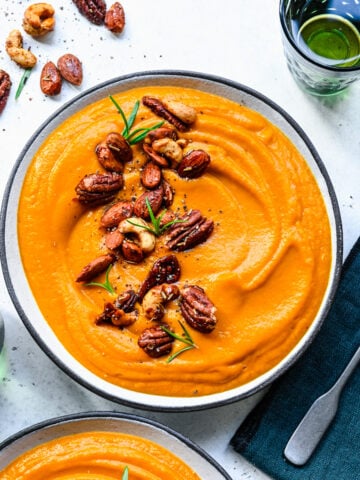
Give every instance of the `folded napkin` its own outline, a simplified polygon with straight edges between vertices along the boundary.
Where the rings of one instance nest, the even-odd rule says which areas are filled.
[[[327,391],[334,383],[360,344],[360,237],[346,260],[343,267],[339,286],[329,313],[314,341],[293,367],[275,382],[265,396],[240,426],[230,442],[233,448],[264,472],[277,480],[353,480],[360,479],[360,367],[356,369],[345,387],[341,396],[337,415],[322,439],[318,447],[306,465],[300,467],[294,466],[285,460],[283,451],[291,435],[315,399]]]

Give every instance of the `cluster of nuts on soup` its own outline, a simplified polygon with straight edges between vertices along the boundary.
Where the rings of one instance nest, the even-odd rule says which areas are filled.
[[[181,265],[175,253],[189,250],[206,241],[213,232],[214,221],[203,216],[200,210],[191,209],[182,215],[174,212],[171,208],[175,194],[171,186],[163,177],[162,169],[173,169],[182,179],[196,179],[204,174],[211,161],[209,154],[202,149],[184,150],[189,140],[179,137],[179,132],[187,131],[196,120],[196,109],[182,103],[148,96],[143,96],[142,103],[158,116],[167,120],[149,131],[143,139],[142,148],[148,160],[139,172],[139,180],[145,191],[138,198],[129,200],[117,199],[117,194],[124,186],[124,164],[134,159],[132,148],[125,135],[111,131],[95,150],[99,162],[107,173],[93,173],[85,175],[75,188],[79,202],[89,208],[108,204],[99,222],[104,232],[104,243],[108,251],[88,263],[76,278],[77,282],[89,283],[98,275],[106,271],[118,260],[138,264],[154,250],[159,236],[170,253],[156,260],[138,291],[131,289],[121,293],[114,302],[105,302],[104,311],[95,319],[98,325],[110,324],[123,328],[136,322],[140,308],[147,319],[155,325],[145,329],[138,338],[138,345],[150,356],[154,358],[170,354],[174,340],[173,332],[164,320],[167,303],[177,300],[184,321],[193,328],[203,333],[210,333],[216,326],[215,307],[203,289],[197,285],[186,285],[180,289],[177,284],[181,275]]]

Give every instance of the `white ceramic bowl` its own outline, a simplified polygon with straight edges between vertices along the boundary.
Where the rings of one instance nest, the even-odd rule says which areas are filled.
[[[231,478],[217,462],[198,446],[188,439],[169,428],[157,422],[135,415],[107,412],[89,412],[85,413],[64,416],[39,423],[12,436],[0,444],[0,471],[19,456],[34,447],[64,436],[80,433],[99,431],[128,434],[149,440],[165,448],[177,456],[197,473],[200,478],[215,480],[231,480]]]
[[[222,405],[247,397],[271,383],[293,364],[311,342],[318,330],[329,308],[336,289],[342,260],[342,234],[340,216],[335,194],[327,172],[315,149],[304,132],[286,112],[266,97],[244,86],[222,78],[190,72],[156,71],[133,74],[113,79],[84,92],[62,107],[45,122],[25,146],[16,164],[7,187],[2,208],[1,258],[5,279],[10,295],[19,314],[28,330],[41,347],[55,363],[78,382],[95,392],[111,400],[147,409],[162,410],[193,410]],[[22,267],[17,237],[17,207],[24,177],[33,156],[47,136],[68,117],[86,106],[109,95],[135,88],[154,84],[187,87],[197,89],[222,96],[259,112],[282,130],[291,140],[306,160],[316,179],[323,196],[331,226],[332,265],[326,292],[317,315],[307,332],[295,347],[278,365],[249,383],[221,393],[192,398],[159,396],[130,391],[105,381],[89,371],[67,352],[55,335],[40,312],[28,284]]]

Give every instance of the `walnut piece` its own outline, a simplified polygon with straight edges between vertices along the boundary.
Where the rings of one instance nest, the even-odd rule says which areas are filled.
[[[54,29],[55,25],[55,17],[54,19],[55,11],[51,4],[45,3],[35,3],[26,8],[25,13],[24,11],[23,26],[24,30],[30,35],[34,37],[44,36],[45,35]]]
[[[203,333],[210,333],[215,328],[217,320],[215,314],[216,308],[207,296],[204,290],[200,286],[192,285],[184,288],[181,293],[180,307],[182,315],[188,324],[193,328]]]

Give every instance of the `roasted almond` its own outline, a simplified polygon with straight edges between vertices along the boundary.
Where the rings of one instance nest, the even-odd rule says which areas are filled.
[[[76,56],[72,54],[64,54],[58,59],[57,63],[57,67],[61,75],[65,80],[74,85],[78,86],[82,83],[83,77],[83,73],[82,64]]]
[[[56,66],[53,62],[49,61],[44,66],[41,73],[40,80],[40,86],[43,93],[49,96],[53,96],[58,94],[61,92],[62,84],[62,79],[59,71]]]

